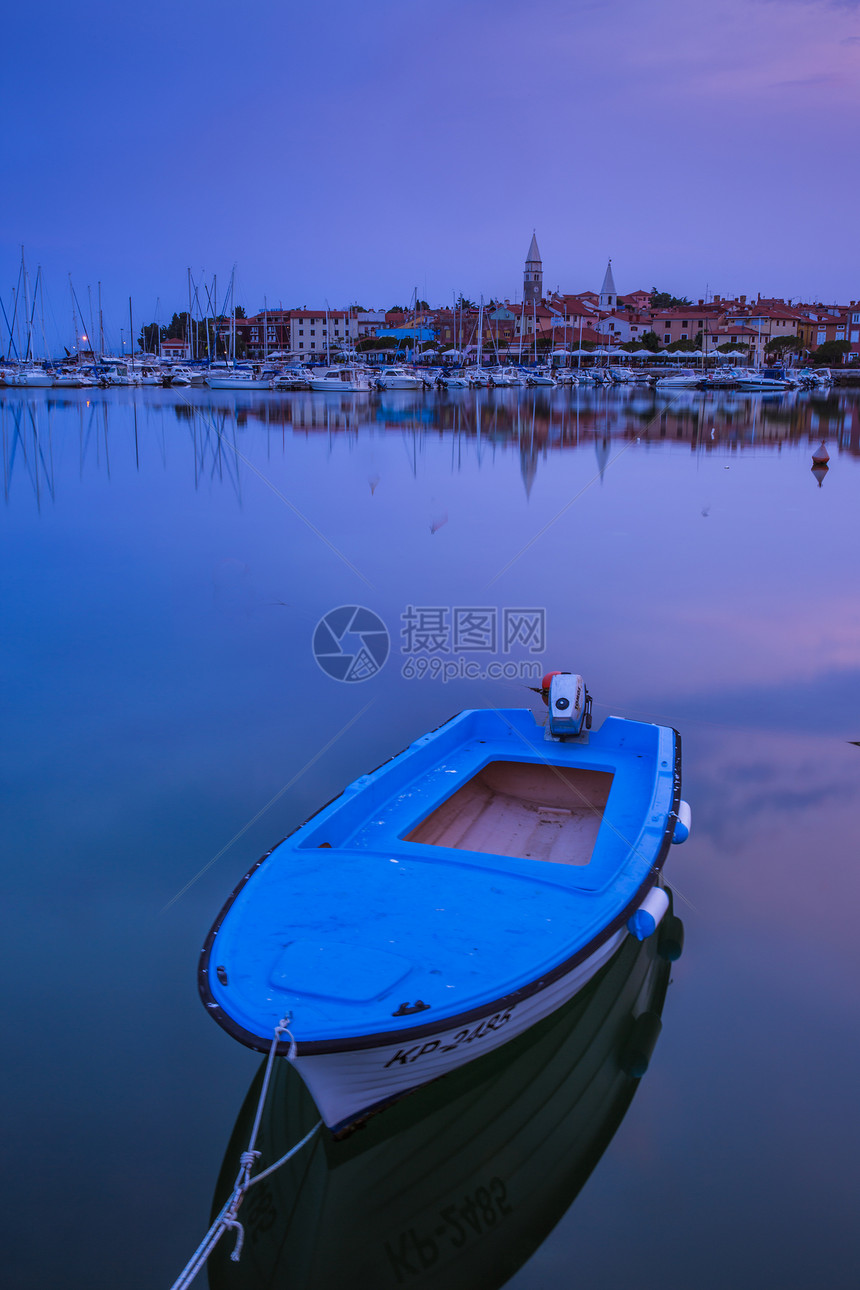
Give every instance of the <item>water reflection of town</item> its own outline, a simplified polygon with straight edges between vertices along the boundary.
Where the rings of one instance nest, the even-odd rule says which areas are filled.
[[[647,388],[623,387],[606,389],[530,389],[330,395],[300,390],[282,394],[160,390],[84,391],[5,391],[0,399],[5,494],[8,499],[15,475],[26,476],[40,503],[43,494],[54,495],[54,441],[60,434],[66,447],[69,433],[76,427],[81,471],[94,466],[110,474],[113,431],[132,429],[136,465],[154,429],[164,452],[172,423],[187,429],[193,449],[195,476],[237,477],[245,452],[251,453],[255,431],[263,431],[270,451],[273,438],[329,436],[333,446],[338,438],[388,432],[406,434],[417,443],[432,437],[451,439],[455,468],[467,448],[482,464],[484,449],[501,448],[518,452],[527,490],[550,452],[590,447],[601,470],[610,458],[612,445],[639,439],[644,444],[686,445],[693,452],[728,454],[781,449],[783,445],[829,444],[831,459],[841,453],[860,457],[860,391],[836,388],[828,392],[803,391],[771,396],[723,392],[674,391],[660,396]]]

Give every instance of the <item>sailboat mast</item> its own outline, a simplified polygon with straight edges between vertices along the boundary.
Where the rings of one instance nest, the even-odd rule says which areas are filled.
[[[188,348],[189,357],[193,360],[194,356],[194,352],[192,328],[192,293],[191,270],[188,266],[187,271],[188,299],[188,308],[186,332],[186,344]]]
[[[39,295],[40,311],[40,326],[42,338],[43,352],[43,358],[47,362],[49,358],[47,342],[45,330],[44,303],[44,299],[43,276],[41,272],[41,266],[38,266],[37,279]]]
[[[484,306],[483,297],[481,294],[480,301],[478,332],[477,359],[477,367],[480,372],[482,360],[482,345],[483,323],[483,314]]]
[[[104,336],[103,317],[101,291],[101,284],[99,280],[97,285],[98,291],[98,306],[99,328],[99,340],[100,350],[99,348],[100,357],[104,358]]]
[[[72,310],[73,324],[74,350],[75,354],[78,355],[79,345],[79,334],[74,292],[71,279],[71,275],[69,272],[69,286]]]
[[[32,331],[32,320],[30,313],[28,283],[24,257],[24,248],[22,244],[21,275],[23,278],[24,296],[25,318],[27,326],[27,343],[24,361],[28,363],[31,359]]]

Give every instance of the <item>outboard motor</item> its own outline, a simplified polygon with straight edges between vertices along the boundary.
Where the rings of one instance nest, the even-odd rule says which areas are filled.
[[[543,689],[549,709],[549,730],[553,738],[578,737],[583,731],[591,728],[592,720],[591,714],[592,700],[581,675],[567,672],[555,672],[545,676]]]

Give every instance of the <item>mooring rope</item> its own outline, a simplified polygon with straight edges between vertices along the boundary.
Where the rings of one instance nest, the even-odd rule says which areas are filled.
[[[238,1211],[248,1189],[277,1170],[307,1144],[323,1123],[321,1118],[305,1136],[278,1160],[261,1172],[252,1177],[251,1172],[261,1154],[255,1147],[268,1091],[275,1056],[280,1037],[286,1034],[290,1036],[291,1044],[289,1056],[292,1061],[296,1054],[296,1043],[288,1027],[291,1017],[287,1014],[275,1029],[267,1060],[264,1077],[248,1148],[241,1154],[239,1174],[230,1196],[214,1222],[178,1278],[172,1285],[171,1290],[185,1290],[195,1279],[223,1234],[228,1230],[236,1230],[236,1243],[231,1255],[232,1261],[239,1261],[244,1240],[244,1229],[238,1218]]]

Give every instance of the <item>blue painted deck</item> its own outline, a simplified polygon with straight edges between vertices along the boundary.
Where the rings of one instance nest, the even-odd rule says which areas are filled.
[[[582,950],[629,905],[666,853],[668,820],[675,800],[675,731],[611,717],[584,742],[547,742],[529,710],[477,710],[462,714],[368,775],[364,776],[276,848],[239,889],[214,932],[208,954],[208,991],[233,1028],[268,1041],[279,1018],[290,1010],[297,1041],[326,1041],[421,1026],[465,1013],[523,988]],[[499,760],[609,771],[614,777],[589,864],[571,865],[407,842],[403,837],[485,766]],[[401,1003],[420,1000],[431,1008],[409,1016],[392,1018]]]

